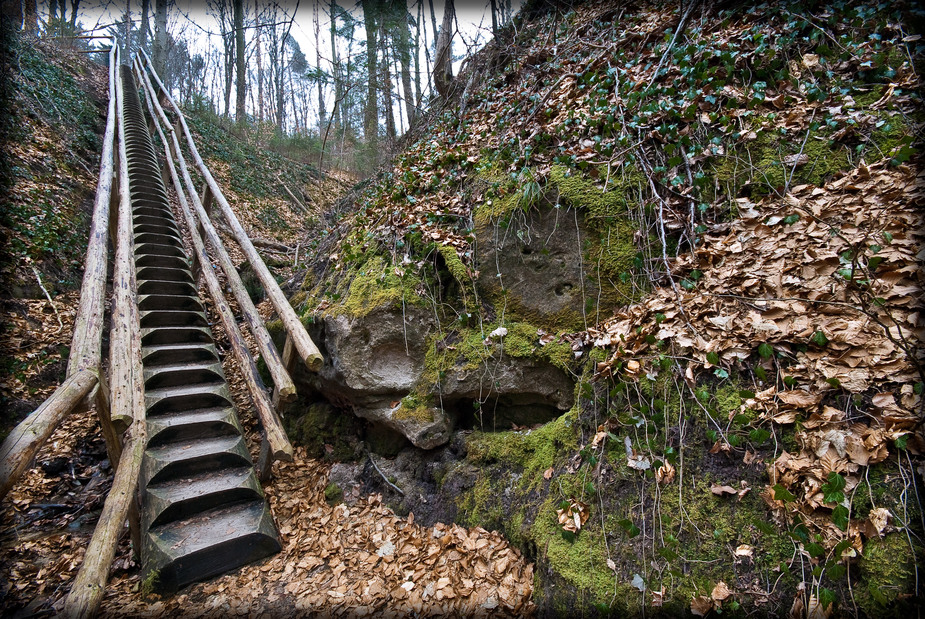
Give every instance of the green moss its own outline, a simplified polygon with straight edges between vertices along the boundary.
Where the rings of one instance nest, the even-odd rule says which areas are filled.
[[[536,430],[492,432],[473,432],[467,440],[468,458],[472,463],[485,465],[499,463],[512,466],[522,472],[520,487],[525,489],[534,488],[542,484],[543,480],[542,472],[552,466],[557,454],[577,450],[579,437],[577,425],[578,417],[577,407],[564,414]]]
[[[630,303],[638,297],[638,291],[645,290],[645,283],[640,281],[633,285],[633,266],[637,251],[635,243],[636,225],[627,216],[627,211],[638,203],[638,187],[644,177],[634,168],[622,171],[608,180],[607,191],[601,189],[589,179],[562,166],[553,166],[550,172],[550,180],[559,193],[560,198],[584,213],[585,220],[593,233],[583,249],[586,275],[602,290],[600,299],[594,299],[595,316],[589,317],[593,323],[610,314],[614,308]]]
[[[473,218],[478,225],[485,225],[503,218],[507,216],[521,205],[521,195],[517,192],[514,180],[500,168],[497,163],[490,166],[482,166],[477,169],[477,180],[486,196],[482,201],[475,205],[473,212]]]
[[[506,322],[503,326],[508,330],[504,337],[487,337],[502,325],[495,323],[485,325],[481,328],[463,328],[433,335],[428,343],[425,355],[424,366],[419,385],[423,391],[437,384],[452,370],[464,371],[476,369],[483,364],[502,355],[517,358],[537,358],[568,372],[574,359],[569,343],[556,341],[544,346],[539,343],[538,327],[527,322]]]
[[[350,442],[349,437],[356,435],[358,422],[355,416],[340,414],[327,404],[315,403],[308,405],[300,398],[293,411],[283,418],[285,428],[290,439],[294,442],[304,446],[309,457],[339,460],[350,460],[356,458],[356,445]],[[334,447],[330,454],[326,446]]]
[[[868,540],[859,564],[862,579],[866,581],[864,586],[854,586],[856,604],[868,616],[902,616],[901,607],[905,605],[897,603],[901,595],[915,590],[915,568],[916,560],[904,533],[898,532],[887,535],[880,539],[875,538]],[[885,613],[888,609],[894,612]]]
[[[342,303],[332,306],[332,311],[359,317],[364,316],[374,309],[381,307],[391,307],[403,303],[422,304],[421,296],[414,291],[420,281],[406,272],[403,276],[402,271],[387,262],[382,256],[372,255],[353,270],[349,281],[347,293]]]
[[[336,483],[331,483],[325,488],[324,493],[325,499],[328,504],[333,506],[343,501],[343,491]]]
[[[565,580],[579,590],[579,595],[588,596],[585,600],[578,599],[579,607],[594,605],[609,604],[616,593],[615,573],[607,567],[608,553],[606,544],[597,519],[589,519],[587,525],[570,541],[563,536],[556,511],[558,507],[558,500],[550,497],[541,506],[534,523],[530,530],[530,534],[537,547],[541,548],[549,567]]]
[[[487,529],[504,530],[503,508],[502,504],[498,499],[499,495],[496,488],[494,488],[490,476],[482,472],[471,489],[463,493],[457,503],[460,515],[459,521],[468,526],[480,526]]]
[[[716,496],[710,489],[713,483],[729,483],[726,479],[711,480],[708,475],[696,480],[693,485],[660,494],[658,510],[664,530],[674,531],[679,541],[678,547],[671,549],[680,555],[674,561],[674,566],[682,566],[686,574],[685,578],[674,583],[676,588],[669,591],[671,597],[684,600],[711,590],[718,580],[730,582],[736,578],[735,567],[728,561],[729,549],[746,543],[755,548],[754,559],[756,567],[769,578],[777,579],[779,565],[788,563],[794,552],[794,546],[785,531],[775,529],[773,533],[761,533],[761,527],[767,530],[772,517],[758,492],[752,491],[740,499]],[[785,570],[782,584],[795,584],[796,576]]]
[[[425,399],[416,393],[412,393],[402,399],[398,408],[393,414],[393,418],[397,420],[413,420],[422,423],[434,422],[433,410],[428,404]]]
[[[727,157],[718,158],[709,168],[719,185],[729,196],[737,196],[745,185],[751,185],[750,194],[755,198],[781,191],[789,180],[790,185],[807,184],[822,186],[836,174],[852,169],[862,157],[877,159],[890,154],[911,132],[910,125],[899,116],[891,116],[886,110],[864,110],[872,119],[873,130],[867,143],[859,150],[829,139],[834,130],[824,125],[809,134],[808,138],[804,135],[796,139],[790,134],[783,136],[766,129],[754,128],[758,138],[733,148]],[[856,109],[865,109],[879,98],[880,92],[876,90],[855,96]],[[806,157],[806,163],[795,168],[783,162],[789,157],[801,153]],[[755,121],[760,124],[763,118]]]

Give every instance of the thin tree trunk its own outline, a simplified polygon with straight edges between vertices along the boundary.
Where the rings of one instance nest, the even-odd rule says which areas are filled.
[[[155,0],[155,39],[153,51],[153,58],[155,69],[159,75],[165,75],[167,56],[167,16],[168,0]]]
[[[377,32],[378,26],[377,13],[378,5],[375,0],[364,0],[362,2],[366,32],[367,61],[368,77],[367,99],[364,114],[364,133],[367,149],[374,158],[378,142],[378,90],[377,75],[378,71],[377,60],[378,51],[377,40]]]
[[[235,50],[236,76],[237,80],[236,87],[236,110],[235,115],[237,123],[243,123],[246,118],[246,75],[245,50],[244,19],[244,0],[233,0],[233,16],[235,40]]]
[[[490,0],[490,8],[492,23],[492,33],[494,37],[498,37],[498,9],[497,0]]]
[[[420,108],[422,100],[420,60],[422,15],[423,11],[423,6],[420,0],[417,4],[416,27],[414,41],[414,71],[415,75],[414,79],[415,87],[415,106],[416,110]]]
[[[132,29],[131,8],[131,4],[130,0],[126,0],[124,11],[124,26],[125,30],[124,35],[124,57],[129,58],[133,49],[132,40]],[[56,4],[56,0],[51,0],[50,4],[53,6]]]
[[[322,77],[320,43],[320,7],[317,1],[313,5],[313,22],[315,39],[316,59],[316,69],[318,104],[319,124],[319,137],[325,133],[326,115]]]
[[[141,11],[141,18],[140,29],[138,37],[138,45],[143,48],[145,48],[147,44],[148,28],[148,19],[150,0],[142,0]]]
[[[411,87],[410,35],[408,25],[406,0],[401,0],[393,5],[398,17],[398,58],[401,68],[400,76],[405,105],[405,109],[409,125],[414,121],[415,113],[414,96]]]
[[[24,14],[23,16],[23,29],[30,34],[35,34],[38,29],[37,20],[38,16],[36,0],[25,0],[22,6]],[[13,2],[13,4],[18,6],[18,3]],[[16,20],[15,15],[14,17],[14,23]]]
[[[335,102],[340,102],[343,95],[343,85],[339,75],[340,71],[340,63],[336,41],[337,35],[336,16],[337,8],[337,4],[336,0],[331,0],[330,5],[330,16],[331,24],[330,28],[332,60],[332,76],[334,84],[334,90]],[[336,132],[340,128],[342,115],[341,106],[335,104],[332,121]]]
[[[70,25],[73,31],[76,27],[77,17],[80,0],[71,0],[71,12]]]
[[[384,32],[381,32],[382,36],[381,41],[383,53],[383,66],[384,112],[386,119],[386,134],[389,141],[389,147],[393,146],[396,140],[396,130],[394,117],[392,83],[392,79],[390,47]]]
[[[263,58],[261,29],[258,26],[256,40],[257,79],[258,87],[257,99],[258,115],[258,121],[262,123],[264,119],[264,78],[262,58]]]
[[[436,42],[438,35],[438,31],[435,13],[433,0],[428,0],[429,4],[431,18],[433,31]]]
[[[443,20],[436,44],[436,55],[433,74],[435,88],[442,97],[447,97],[450,93],[450,88],[453,76],[452,71],[452,49],[453,27],[455,15],[455,8],[453,0],[447,0],[444,9],[444,15]]]

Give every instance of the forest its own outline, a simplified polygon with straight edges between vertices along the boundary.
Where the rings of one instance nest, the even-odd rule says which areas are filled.
[[[777,2],[571,0],[225,1],[17,0],[2,4],[0,115],[0,610],[4,616],[704,616],[875,617],[911,615],[923,606],[925,459],[925,174],[922,157],[925,12],[914,2],[841,1]]]

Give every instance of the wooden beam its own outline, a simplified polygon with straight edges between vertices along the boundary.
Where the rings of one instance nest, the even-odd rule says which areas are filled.
[[[75,321],[67,372],[70,377],[83,368],[99,368],[101,364],[101,339],[104,321],[104,312],[108,255],[108,232],[110,213],[111,190],[113,177],[113,148],[115,133],[116,110],[115,83],[115,43],[110,51],[110,68],[109,101],[106,127],[104,135],[99,178],[97,186],[79,305]]]
[[[293,460],[293,449],[261,381],[255,364],[246,345],[230,307],[225,299],[220,282],[211,268],[203,268],[201,272],[219,315],[234,353],[240,364],[249,390],[264,429],[266,440],[273,458],[288,461]],[[190,236],[195,254],[203,265],[211,264],[203,241],[198,232],[195,218],[192,213],[183,187],[177,174],[170,148],[159,122],[156,122],[156,129],[164,145],[167,165]],[[152,118],[157,118],[152,101],[156,102],[153,90],[146,87],[143,92]],[[195,191],[190,194],[196,196]]]
[[[172,140],[163,143],[173,145],[168,160],[177,159],[187,190],[198,218],[198,223],[190,227],[202,230],[226,276],[227,281],[254,337],[275,385],[279,390],[284,401],[292,401],[296,395],[296,388],[284,364],[260,315],[252,301],[206,210],[206,206],[198,196],[180,147],[176,132],[171,126],[164,111],[154,95],[154,89],[139,64],[139,76],[152,116],[160,117],[159,132],[161,123],[170,134]],[[212,194],[211,190],[206,193],[206,200]],[[203,268],[199,270],[203,274],[207,269]],[[197,254],[195,260],[200,260]]]
[[[212,191],[214,199],[218,204],[237,241],[261,282],[274,307],[279,315],[301,358],[308,368],[313,371],[318,371],[323,363],[323,358],[273,276],[263,261],[198,152],[185,118],[178,106],[169,94],[154,70],[150,59],[144,51],[140,50],[148,65],[150,74],[159,86],[160,92],[170,103],[181,125],[194,162]]]
[[[29,467],[37,453],[58,426],[91,392],[98,382],[98,376],[96,370],[89,368],[83,368],[70,376],[42,405],[14,428],[0,446],[0,500],[4,497]]]

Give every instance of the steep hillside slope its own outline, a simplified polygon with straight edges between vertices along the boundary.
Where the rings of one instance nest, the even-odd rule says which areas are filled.
[[[767,615],[841,612],[869,616],[901,612],[922,598],[918,575],[925,525],[922,508],[922,317],[923,258],[920,75],[925,48],[915,28],[923,16],[912,4],[843,3],[720,5],[586,2],[567,7],[540,2],[467,64],[434,122],[356,202],[356,209],[315,254],[316,266],[294,299],[331,361],[318,378],[302,377],[321,395],[367,419],[366,441],[390,460],[379,463],[391,484],[355,478],[425,520],[450,518],[501,530],[537,562],[536,600],[542,614],[759,612]]]

